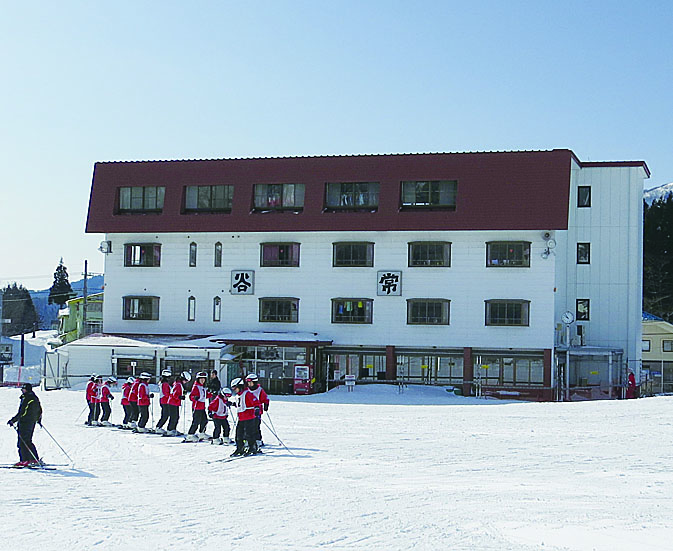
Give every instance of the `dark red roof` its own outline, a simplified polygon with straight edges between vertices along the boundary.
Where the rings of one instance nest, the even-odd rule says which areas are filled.
[[[186,232],[335,231],[342,230],[448,230],[567,229],[570,167],[574,154],[569,150],[543,151],[411,154],[168,161],[114,162],[95,163],[86,232],[92,233]],[[458,180],[456,211],[400,211],[400,182],[405,180]],[[381,182],[378,212],[323,212],[325,182],[359,182],[363,181]],[[302,213],[251,213],[253,185],[259,183],[305,183],[305,203]],[[181,214],[184,185],[233,184],[235,188],[231,214]],[[161,214],[115,215],[118,187],[141,186],[166,186],[164,208]]]

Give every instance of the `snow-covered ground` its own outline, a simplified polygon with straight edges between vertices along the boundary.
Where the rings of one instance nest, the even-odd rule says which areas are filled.
[[[46,472],[0,469],[0,510],[6,549],[172,549],[313,550],[317,549],[392,550],[667,550],[673,548],[672,397],[575,403],[507,403],[458,397],[438,388],[411,387],[399,395],[396,387],[362,386],[350,394],[341,389],[316,397],[272,397],[270,413],[277,432],[292,452],[280,447],[267,428],[263,427],[268,454],[225,462],[209,462],[228,456],[233,447],[182,443],[176,439],[103,428],[88,428],[83,425],[84,392],[67,390],[38,393],[44,405],[44,425],[75,460],[74,468]],[[65,457],[39,426],[34,439],[39,450],[48,461],[62,463]],[[15,412],[20,391],[0,388],[0,419],[8,419]],[[16,460],[14,432],[7,426],[0,442],[0,455],[7,464]],[[113,420],[120,421],[119,398],[113,402]]]

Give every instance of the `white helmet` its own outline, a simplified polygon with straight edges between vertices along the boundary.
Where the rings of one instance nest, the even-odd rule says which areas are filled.
[[[133,383],[135,382],[135,378],[131,376],[129,376],[126,381],[128,383]]]
[[[201,371],[196,374],[196,378],[207,378],[208,376],[207,372]]]
[[[146,372],[142,372],[139,376],[139,378],[144,379],[151,379],[151,374],[150,374]]]
[[[231,381],[231,387],[242,387],[244,386],[244,382],[243,379],[239,378],[236,378]]]
[[[111,376],[107,378],[106,382],[113,384],[117,384],[117,379],[115,377]]]
[[[246,381],[253,381],[257,382],[258,381],[258,377],[257,374],[253,373],[251,373],[246,376]]]
[[[230,388],[224,387],[220,389],[220,395],[225,396],[230,396],[233,394]]]
[[[162,371],[161,374],[164,377],[168,377],[172,376],[172,374],[170,370],[166,369]]]
[[[191,373],[186,371],[183,371],[180,377],[186,381],[190,381],[191,379]]]

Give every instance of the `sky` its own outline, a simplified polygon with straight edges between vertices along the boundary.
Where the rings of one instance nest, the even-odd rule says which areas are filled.
[[[212,1],[18,2],[0,0],[0,285],[15,281],[31,289],[49,288],[61,257],[73,281],[80,279],[85,258],[92,273],[104,272],[103,256],[97,249],[104,235],[84,233],[93,168],[96,161],[510,150],[569,148],[582,160],[645,160],[653,173],[645,188],[673,182],[673,6],[672,2],[550,1],[467,2],[439,1]]]

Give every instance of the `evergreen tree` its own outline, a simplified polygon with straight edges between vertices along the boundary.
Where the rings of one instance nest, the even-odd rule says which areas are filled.
[[[62,309],[67,301],[76,296],[76,293],[73,291],[69,281],[67,270],[63,263],[62,257],[54,274],[54,282],[50,290],[48,301],[49,304],[58,304]]]
[[[12,336],[33,331],[38,327],[39,319],[31,297],[29,291],[22,286],[18,286],[15,282],[12,286],[8,285],[3,291],[3,308],[2,312],[3,318],[12,320],[10,323],[3,324],[2,334],[5,336]]]
[[[673,196],[669,195],[666,200],[657,200],[650,205],[644,204],[644,239],[643,278],[643,307],[645,311],[661,317],[667,321],[673,322]]]

